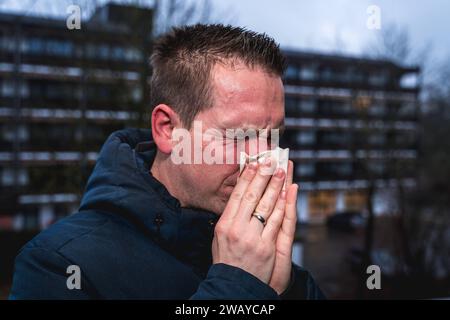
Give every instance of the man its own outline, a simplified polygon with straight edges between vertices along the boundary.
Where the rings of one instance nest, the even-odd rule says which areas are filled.
[[[215,156],[242,149],[248,152],[250,140],[228,136],[227,129],[275,131],[282,128],[284,120],[284,91],[281,78],[284,70],[284,59],[277,44],[268,36],[229,26],[200,25],[178,28],[156,41],[151,61],[153,72],[151,83],[152,106],[151,130],[128,129],[113,133],[105,143],[89,181],[78,212],[52,226],[27,244],[17,256],[10,299],[233,299],[315,299],[324,297],[308,272],[291,263],[291,257],[296,221],[297,185],[292,183],[293,163],[289,162],[289,170],[267,173],[273,166],[273,159],[260,164],[252,163],[247,165],[241,175],[236,155],[233,162],[207,162],[178,163],[177,154],[184,159],[196,158],[198,128],[192,123],[201,123],[200,148],[214,142]],[[193,138],[187,148],[179,153],[177,136],[180,130]],[[258,148],[258,152],[268,150],[268,146]],[[217,136],[207,138],[207,131]]]

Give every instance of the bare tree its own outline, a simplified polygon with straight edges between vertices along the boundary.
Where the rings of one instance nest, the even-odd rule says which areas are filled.
[[[377,35],[374,41],[367,46],[366,51],[367,55],[371,57],[379,58],[403,63],[409,59],[411,55],[411,43],[410,36],[406,28],[393,24],[388,24],[387,26],[382,28]]]
[[[211,0],[200,0],[196,1],[190,0],[155,0],[155,7],[156,15],[154,27],[154,35],[156,36],[165,33],[175,26],[195,24],[200,22],[205,23],[219,22],[224,23],[232,23],[234,19],[235,15],[232,8],[228,7],[225,11],[218,12],[214,7]]]
[[[450,259],[448,253],[450,249],[450,203],[447,198],[450,191],[448,179],[450,168],[447,159],[450,149],[448,142],[450,115],[450,85],[449,87],[450,69],[447,64],[438,68],[430,66],[430,45],[427,44],[421,48],[413,48],[407,29],[394,25],[390,25],[382,30],[378,38],[367,49],[368,56],[392,61],[401,65],[410,64],[419,65],[422,73],[423,93],[417,102],[427,107],[416,108],[419,128],[417,139],[419,155],[415,169],[416,174],[415,179],[417,184],[415,188],[405,188],[402,179],[405,169],[405,162],[392,158],[388,159],[391,174],[397,185],[395,197],[398,207],[391,217],[392,225],[390,229],[394,240],[391,249],[396,260],[395,278],[392,280],[397,290],[394,294],[413,297],[428,297],[437,294],[450,294]],[[426,110],[427,114],[420,112]]]

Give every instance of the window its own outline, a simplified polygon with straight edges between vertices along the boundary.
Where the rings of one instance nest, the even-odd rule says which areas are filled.
[[[321,132],[322,139],[321,139],[323,144],[334,145],[345,145],[351,142],[351,133],[347,132],[335,132],[323,131],[325,132]]]
[[[358,83],[356,84],[362,83],[364,82],[365,76],[363,72],[358,70],[354,70],[350,75],[351,81],[354,83]]]
[[[311,220],[321,221],[327,217],[325,216],[331,215],[336,209],[336,195],[334,191],[315,191],[308,194],[308,209],[309,215]]]
[[[97,47],[98,58],[99,57],[101,59],[105,59],[105,60],[109,58],[109,49],[108,45],[104,44],[103,44]]]
[[[33,37],[29,39],[29,45],[28,52],[34,54],[44,54],[45,52],[45,41],[42,39]]]
[[[123,48],[119,46],[115,46],[111,48],[111,58],[114,60],[124,60],[125,58],[125,52],[124,48]]]
[[[142,54],[139,49],[133,48],[126,48],[125,51],[125,56],[126,60],[130,61],[134,61],[137,62],[142,60]]]
[[[348,114],[352,113],[352,107],[350,103],[348,102],[344,102],[340,105],[339,110],[341,114]]]
[[[11,37],[9,37],[3,36],[0,41],[0,47],[6,51],[14,51],[15,45],[15,39]]]
[[[297,133],[296,138],[296,142],[300,145],[311,145],[315,143],[316,141],[316,135],[314,131],[301,131]]]
[[[360,211],[365,209],[366,208],[367,200],[367,193],[366,195],[364,191],[358,191],[354,190],[356,191],[347,191],[344,197],[345,207],[347,210],[356,211]]]
[[[370,161],[372,162],[368,162],[367,166],[368,166],[369,171],[377,175],[381,175],[385,173],[386,169],[386,165],[384,162],[378,161]]]
[[[314,113],[316,110],[316,104],[315,100],[311,99],[300,99],[299,102],[299,106],[301,111],[305,113]]]
[[[17,185],[22,186],[24,186],[28,184],[29,180],[28,173],[26,169],[27,168],[19,168],[17,172],[17,177],[15,170],[12,168],[3,168],[1,178],[1,182],[2,186],[13,186],[15,185],[16,177],[17,179]]]
[[[319,101],[320,109],[320,113],[324,115],[332,114],[335,115],[347,115],[351,113],[352,109],[351,105],[347,102],[344,101],[328,100],[323,99]]]
[[[285,79],[290,80],[297,80],[298,78],[298,73],[299,71],[297,67],[293,65],[288,65],[288,66],[285,73]]]
[[[375,86],[382,86],[386,85],[388,78],[388,76],[386,72],[384,71],[379,71],[370,74],[368,80],[369,84]]]
[[[17,132],[14,125],[4,125],[2,129],[2,135],[4,140],[9,142],[13,142],[16,141],[16,133],[17,135],[17,139],[21,142],[27,141],[29,138],[29,131],[27,126],[23,125],[21,125],[17,126]]]
[[[398,145],[406,147],[412,146],[416,141],[417,138],[416,137],[414,133],[414,132],[403,131],[405,132],[398,132],[395,136],[395,143]]]
[[[413,73],[409,73],[402,76],[400,80],[400,87],[403,88],[416,88],[419,84],[419,78],[418,74]]]
[[[39,229],[39,227],[38,208],[33,206],[30,206],[25,209],[23,209],[23,215],[24,219],[23,224],[23,229],[30,230],[35,230]]]
[[[96,46],[94,44],[90,43],[89,42],[86,46],[86,56],[89,58],[95,58],[96,56]]]
[[[320,75],[321,75],[321,79],[326,82],[338,82],[347,81],[349,77],[348,73],[346,70],[342,70],[334,68],[328,66],[324,66],[321,70]]]
[[[296,175],[300,177],[300,179],[303,177],[310,177],[314,175],[315,173],[315,164],[313,163],[303,163],[296,166]]]
[[[39,87],[45,92],[45,98],[52,99],[74,99],[76,92],[76,85],[66,83],[50,82],[46,82],[42,86],[34,87],[33,94],[43,94],[38,91]]]
[[[374,145],[382,145],[386,143],[386,137],[384,134],[380,133],[373,133],[369,135],[368,140],[369,144]]]
[[[14,97],[15,95],[15,84],[14,80],[5,79],[1,82],[0,95],[0,96],[7,97]],[[29,94],[29,90],[28,83],[25,81],[21,81],[19,85],[19,90],[21,98],[22,97],[27,97]]]
[[[289,96],[285,98],[285,104],[286,112],[291,114],[292,115],[298,115],[304,113],[314,113],[316,110],[316,103],[314,99],[306,99]]]
[[[326,67],[321,70],[321,77],[323,81],[332,81],[333,79],[333,74],[332,70],[328,67]]]
[[[301,80],[310,81],[315,79],[316,77],[316,72],[314,67],[312,66],[304,66],[301,68],[300,75]]]
[[[398,114],[402,116],[413,116],[416,112],[416,106],[415,102],[403,102],[398,110]]]
[[[73,46],[71,42],[64,40],[47,40],[47,52],[49,55],[66,56],[71,56],[73,51]]]
[[[287,113],[296,113],[297,111],[297,107],[298,99],[294,97],[289,97],[291,96],[287,97],[286,96],[285,103],[285,109]]]
[[[6,80],[6,79],[1,82],[1,95],[5,97],[10,97],[14,96],[14,82],[10,80]]]
[[[326,166],[327,170],[326,171],[333,175],[341,176],[346,177],[351,175],[353,170],[353,167],[351,163],[329,163],[323,165]]]
[[[377,116],[381,116],[385,115],[386,111],[385,106],[381,104],[374,104],[376,105],[369,106],[368,110],[368,114],[371,115]]]
[[[131,89],[131,97],[133,101],[137,103],[141,101],[142,97],[142,93],[140,88],[138,87],[133,87],[135,88]]]

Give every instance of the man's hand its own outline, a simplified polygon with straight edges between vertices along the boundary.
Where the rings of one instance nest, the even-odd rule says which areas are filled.
[[[212,247],[213,263],[223,263],[240,268],[252,274],[268,285],[271,280],[278,250],[276,249],[279,232],[285,215],[286,197],[286,192],[280,192],[282,188],[286,174],[282,169],[277,170],[273,176],[267,172],[272,167],[269,159],[265,164],[249,163],[238,180],[225,209],[215,228],[215,234]],[[274,275],[275,286],[281,286],[284,278],[283,272],[279,271],[280,275]],[[262,216],[267,222],[265,226],[256,218],[252,216],[255,211]],[[284,260],[280,259],[280,270],[284,265]]]
[[[297,220],[297,213],[296,209],[298,186],[297,184],[292,184],[293,176],[293,162],[289,161],[287,176],[286,181],[287,198],[284,217],[281,228],[278,234],[276,245],[276,251],[275,264],[271,279],[270,280],[269,285],[279,294],[283,293],[287,288],[290,281],[292,265],[292,248],[294,239]]]

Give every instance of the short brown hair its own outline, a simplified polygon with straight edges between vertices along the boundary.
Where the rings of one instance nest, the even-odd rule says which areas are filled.
[[[172,107],[178,114],[184,126],[190,128],[192,121],[199,112],[213,105],[213,98],[211,93],[210,74],[212,68],[216,62],[220,61],[224,62],[237,60],[244,63],[249,67],[262,67],[266,72],[282,77],[285,67],[285,59],[277,43],[269,36],[251,31],[240,27],[226,26],[219,24],[198,24],[194,25],[175,28],[155,41],[151,61],[153,72],[151,80],[151,102],[153,107],[159,104],[166,104]]]

